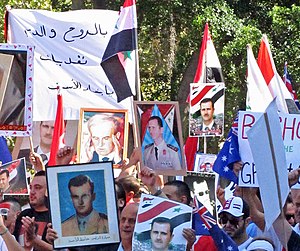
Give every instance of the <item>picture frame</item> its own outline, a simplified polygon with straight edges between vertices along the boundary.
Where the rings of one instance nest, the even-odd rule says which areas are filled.
[[[224,113],[225,91],[225,83],[190,83],[190,102],[189,125],[189,137],[206,137],[223,136],[224,132]],[[202,109],[199,108],[203,105]]]
[[[117,208],[112,166],[112,162],[90,163],[74,165],[57,166],[46,168],[46,172],[51,220],[53,227],[58,232],[58,238],[54,242],[54,248],[80,247],[80,246],[116,243],[120,242]]]
[[[181,175],[186,175],[186,167],[183,150],[183,143],[181,122],[178,102],[172,101],[167,102],[153,101],[134,101],[135,128],[138,146],[141,147],[143,161],[141,163],[141,167],[146,166],[154,170],[159,174],[172,176]],[[154,132],[149,132],[150,128],[154,128]]]
[[[34,48],[35,47],[21,44],[7,44],[1,43],[0,46],[0,136],[31,136],[32,130],[32,118],[33,74],[33,60]]]
[[[118,168],[125,158],[127,158],[128,144],[128,111],[124,109],[104,109],[84,108],[80,108],[80,118],[78,128],[78,136],[77,151],[80,163],[103,161],[112,161],[114,165],[114,168]]]
[[[214,172],[213,169],[213,165],[217,157],[217,155],[215,154],[206,154],[197,152],[195,155],[194,172],[207,172],[211,173]]]

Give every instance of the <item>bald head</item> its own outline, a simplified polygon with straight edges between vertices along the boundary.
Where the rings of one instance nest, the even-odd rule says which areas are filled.
[[[131,203],[127,205],[126,205],[124,209],[122,210],[120,222],[120,232],[122,243],[126,242],[131,243],[137,215],[138,209],[138,203]]]

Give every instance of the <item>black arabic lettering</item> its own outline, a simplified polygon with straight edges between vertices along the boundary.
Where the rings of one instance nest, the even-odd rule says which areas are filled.
[[[49,34],[49,38],[54,38],[56,36],[56,32],[55,29],[52,28],[50,31],[54,34],[52,36],[50,35]]]
[[[102,34],[101,25],[99,23],[99,31],[101,35],[107,35],[108,32],[107,31],[103,33]]]
[[[63,39],[67,42],[71,42],[76,41],[74,39],[70,40],[66,38],[66,37],[68,33],[73,31],[74,29],[75,31],[75,27],[69,27],[69,30],[65,32],[64,37],[63,35]]]
[[[113,91],[109,92],[108,88],[105,84],[105,89],[106,95],[110,96],[111,95],[115,93]]]

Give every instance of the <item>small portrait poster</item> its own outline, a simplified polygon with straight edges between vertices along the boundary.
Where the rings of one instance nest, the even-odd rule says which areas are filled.
[[[213,165],[216,159],[217,155],[213,154],[196,153],[195,160],[194,168],[194,172],[208,172],[212,173],[213,171]]]
[[[119,235],[117,209],[116,202],[112,166],[112,162],[104,162],[100,163],[93,163],[74,165],[52,167],[46,169],[50,206],[50,211],[53,227],[57,232],[59,237],[54,243],[54,248],[58,248],[115,243],[120,242]]]
[[[159,197],[146,194],[142,194],[139,206],[135,229],[134,228],[133,245],[132,250],[138,251],[151,250],[163,250],[186,251],[187,240],[183,237],[182,232],[184,228],[191,228],[192,224],[192,208],[184,204]],[[164,238],[160,238],[161,235],[164,235]]]
[[[216,177],[214,173],[204,173],[188,172],[186,177],[185,175],[184,180],[184,182],[186,182],[190,188],[192,199],[195,195],[199,201],[205,206],[210,213],[216,217],[216,195],[215,197],[216,189]]]
[[[190,86],[190,105],[189,128],[189,135],[193,137],[222,136],[224,128],[224,99],[225,87],[224,83],[191,83]]]
[[[128,114],[127,110],[101,109],[81,108],[78,134],[78,154],[80,163],[110,161],[112,161],[115,167],[117,168],[127,156],[128,140]]]
[[[8,194],[6,195],[13,194],[24,195],[28,195],[28,184],[26,174],[26,168],[25,159],[21,158],[5,164],[0,167],[0,177],[1,181],[0,186],[0,194],[3,195]]]
[[[134,104],[135,119],[136,123],[135,124],[137,133],[138,143],[142,150],[142,156],[143,160],[142,164],[154,170],[159,174],[168,175],[186,175],[186,167],[183,152],[183,144],[181,124],[178,103],[176,102],[140,102],[136,101]]]
[[[33,75],[33,55],[34,47],[18,44],[0,44],[0,136],[30,136],[32,132],[32,97]]]

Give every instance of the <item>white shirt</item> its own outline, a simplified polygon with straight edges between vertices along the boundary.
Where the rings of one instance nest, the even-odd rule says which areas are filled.
[[[1,235],[0,237],[0,251],[8,251],[7,247]]]
[[[122,242],[120,242],[119,246],[117,251],[124,251],[123,247],[122,246]]]
[[[238,246],[238,250],[241,251],[245,251],[247,247],[251,242],[253,239],[252,237],[249,237],[246,241]]]
[[[300,225],[298,222],[293,228],[294,231],[299,235],[300,235]]]

